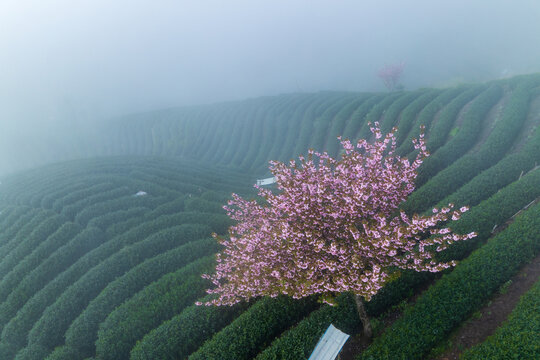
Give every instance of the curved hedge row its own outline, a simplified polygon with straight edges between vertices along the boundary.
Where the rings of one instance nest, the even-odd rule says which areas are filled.
[[[420,127],[425,126],[425,133],[430,133],[431,131],[430,127],[438,112],[453,99],[466,90],[462,87],[456,87],[458,88],[453,88],[443,91],[421,109],[411,130],[400,146],[396,149],[396,153],[401,156],[408,154],[414,150],[412,139],[418,137],[420,133]]]
[[[242,132],[240,136],[244,141],[236,147],[234,154],[230,156],[231,160],[228,162],[234,166],[239,166],[251,146],[252,142],[257,141],[257,139],[253,137],[253,135],[255,128],[258,124],[254,120],[260,112],[263,106],[262,103],[264,102],[260,101],[252,102],[249,115],[244,119],[244,123],[242,125]],[[212,132],[211,131],[209,126],[206,131],[202,131],[198,134],[196,138],[204,138],[206,133]],[[194,126],[196,126],[196,123],[190,122]],[[229,149],[233,149],[232,145]],[[206,123],[209,125],[209,122]]]
[[[306,298],[297,300],[284,296],[280,296],[276,298],[263,298],[253,305],[231,323],[215,335],[193,354],[189,356],[189,360],[204,359],[225,360],[229,359],[233,360],[252,359],[269,344],[273,338],[294,324],[304,316],[316,308],[317,304],[313,298]]]
[[[41,197],[39,205],[35,207],[40,207],[46,209],[52,209],[54,203],[59,199],[68,194],[85,189],[91,184],[87,181],[78,181],[73,183],[63,184],[62,188],[50,189],[46,194]]]
[[[88,207],[95,204],[99,204],[101,202],[105,202],[111,199],[132,195],[133,193],[128,188],[122,187],[117,187],[107,191],[100,193],[96,193],[90,196],[85,197],[67,206],[63,207],[60,213],[71,221],[75,221],[77,215]]]
[[[368,112],[380,101],[385,97],[381,93],[376,95],[372,95],[355,110],[343,131],[342,136],[345,139],[349,139],[352,141],[356,140],[358,137],[363,138],[363,136],[357,134],[361,133],[362,129],[366,127],[366,117]],[[369,128],[367,128],[367,129],[369,133]]]
[[[468,182],[457,191],[441,200],[437,206],[440,207],[452,203],[459,207],[464,205],[473,206],[480,202],[482,197],[487,195],[491,195],[529,171],[540,161],[540,126],[538,126],[534,133],[524,146],[522,150],[517,153],[510,154],[493,166],[485,170]]]
[[[318,138],[320,139],[321,144],[324,143],[325,138],[321,138],[321,135],[328,126],[327,122],[331,120],[333,115],[339,111],[339,106],[337,106],[342,97],[335,94],[328,94],[323,93],[318,94],[317,101],[312,103],[305,111],[300,123],[300,127],[296,141],[296,145],[292,153],[288,154],[283,154],[284,158],[282,160],[286,161],[302,153],[305,153],[313,144],[313,139]],[[257,164],[255,159],[254,163],[258,165],[258,169],[263,170],[267,173],[268,162]],[[349,99],[354,97],[348,95]],[[328,109],[328,113],[323,113]],[[323,120],[323,115],[326,120]]]
[[[45,261],[53,253],[59,248],[66,244],[79,233],[81,232],[81,227],[73,223],[56,223],[55,221],[54,225],[58,225],[56,231],[34,248],[30,254],[16,264],[12,269],[0,282],[0,309],[1,309],[8,295],[17,287],[26,276]],[[23,300],[19,297],[18,301]],[[46,226],[53,225],[52,223]]]
[[[2,245],[0,245],[0,254],[6,254],[10,252],[14,247],[16,247],[20,238],[24,238],[30,234],[35,226],[45,219],[45,217],[51,215],[37,209],[29,208],[28,207],[28,211],[10,226],[4,233],[4,240]]]
[[[452,272],[444,276],[433,286],[421,295],[412,308],[406,310],[404,315],[371,344],[358,359],[405,359],[422,358],[435,345],[446,337],[453,328],[459,324],[478,308],[506,281],[518,271],[520,267],[528,262],[540,252],[540,204],[530,209],[520,216],[506,229],[494,237],[485,245],[473,253],[454,268]]]
[[[3,328],[17,313],[33,295],[37,293],[52,280],[75,262],[80,257],[87,252],[100,245],[105,239],[102,232],[94,228],[87,228],[69,240],[69,242],[61,247],[53,254],[25,276],[9,294],[5,300],[0,305],[0,328]],[[69,232],[70,227],[75,234],[79,228],[75,225],[69,225],[69,222],[61,229]],[[2,340],[4,337],[4,331],[8,337],[17,333],[17,331],[12,330],[2,331]]]
[[[214,253],[219,250],[219,246],[214,239],[205,239],[185,244],[148,259],[133,268],[107,285],[96,298],[92,300],[86,308],[71,324],[65,334],[65,343],[71,347],[77,349],[79,353],[88,356],[93,355],[95,350],[94,343],[96,341],[99,324],[106,319],[107,315],[123,302],[147,285],[170,272],[174,271],[197,259]]]
[[[163,203],[166,198],[156,197],[152,195],[139,196],[135,196],[132,194],[107,200],[89,205],[77,213],[73,221],[85,226],[93,219],[103,215],[104,214],[112,213],[121,210],[125,210],[136,207],[142,207],[152,209]]]
[[[88,221],[87,226],[93,227],[97,227],[103,230],[110,235],[113,234],[110,232],[110,228],[121,222],[131,219],[138,219],[142,218],[146,214],[152,210],[146,207],[134,207],[127,210],[119,210],[109,213],[104,214],[93,218]]]
[[[7,343],[11,344],[8,348],[16,351],[25,345],[27,341],[27,335],[35,322],[40,318],[43,311],[59,297],[68,286],[85,273],[92,264],[79,260],[68,270],[61,273],[43,287],[44,283],[36,284],[40,290],[34,294],[31,298],[23,304],[19,303],[14,298],[14,307],[21,308],[11,320],[4,326],[0,343],[4,344]],[[88,243],[100,243],[105,235],[99,229],[93,228],[87,228],[78,236],[82,239],[86,239]],[[13,358],[13,353],[5,354],[0,352],[0,358]],[[50,276],[50,274],[45,273],[44,276]],[[6,320],[10,318],[6,316]],[[24,292],[21,293],[27,296]]]
[[[10,271],[36,248],[58,229],[61,225],[65,223],[65,219],[49,211],[43,211],[24,227],[32,231],[30,232],[23,231],[25,236],[16,236],[11,244],[11,249],[2,249],[4,255],[0,263],[0,279],[4,279]],[[2,301],[3,297],[0,297],[0,301]]]
[[[461,259],[473,249],[487,239],[490,235],[495,226],[502,226],[512,216],[532,201],[540,196],[540,168],[529,173],[496,193],[488,199],[483,201],[462,216],[452,227],[453,231],[460,233],[464,233],[474,231],[478,233],[477,237],[463,242],[458,242],[442,252],[438,254],[441,260],[457,259]]]
[[[275,127],[272,135],[274,140],[268,148],[266,155],[266,159],[264,163],[274,159],[279,159],[280,154],[284,148],[283,144],[286,138],[285,134],[292,130],[289,125],[298,119],[300,115],[295,119],[294,117],[295,109],[299,107],[303,95],[295,96],[287,102],[285,107],[277,115],[275,121]],[[251,119],[246,120],[251,122]],[[231,162],[227,163],[232,165]],[[243,157],[243,154],[239,155]]]
[[[12,205],[5,205],[3,204],[0,209],[0,239],[1,239],[3,238],[3,232],[5,231],[6,227],[10,226],[12,223],[16,218],[24,213],[19,207]],[[19,212],[17,216],[14,215],[18,209],[20,211]],[[1,244],[1,240],[0,241],[0,245]]]
[[[432,129],[427,135],[426,147],[433,155],[439,148],[443,146],[447,140],[449,134],[460,113],[461,112],[466,113],[470,107],[466,105],[468,104],[472,105],[472,101],[480,94],[484,92],[488,87],[484,85],[476,86],[466,90],[454,99],[446,106],[442,109],[434,123]]]
[[[114,189],[118,185],[111,182],[102,182],[95,184],[86,186],[82,189],[72,192],[67,193],[62,197],[60,193],[59,197],[52,203],[52,210],[60,213],[66,207],[74,203],[94,194],[109,191]]]
[[[172,273],[167,274],[135,295],[113,311],[100,326],[96,343],[96,354],[98,358],[116,360],[129,359],[129,353],[132,348],[144,335],[164,321],[171,318],[202,295],[204,294],[209,285],[209,281],[204,279],[200,275],[205,272],[210,272],[215,265],[214,256],[207,256]]]
[[[325,145],[323,149],[329,153],[330,155],[334,157],[338,154],[340,146],[337,136],[342,136],[346,125],[356,111],[365,101],[367,97],[365,93],[357,96],[350,102],[345,106],[344,105],[335,116],[331,124],[329,124],[329,131],[326,137],[326,141]]]
[[[261,127],[262,127],[263,136],[259,138],[259,144],[258,144],[255,158],[251,167],[255,167],[259,166],[266,167],[268,156],[273,144],[277,141],[276,134],[278,125],[279,127],[279,115],[282,111],[283,107],[288,104],[287,97],[279,96],[273,108],[268,111],[267,118],[271,118],[264,122]],[[225,138],[228,147],[234,147],[239,143],[247,139],[239,139]],[[218,155],[220,152],[220,148],[214,149]],[[220,162],[216,159],[214,159],[214,162]],[[222,162],[222,164],[229,164],[226,162]],[[239,121],[235,121],[236,124]]]
[[[35,323],[28,336],[29,344],[37,344],[52,349],[63,342],[64,334],[72,322],[103,289],[109,283],[146,259],[150,258],[181,244],[210,235],[210,230],[207,226],[186,224],[164,229],[149,237],[117,252],[112,256],[91,269],[62,293],[51,306],[47,308],[39,320]]]
[[[256,357],[257,360],[274,359],[286,359],[295,360],[308,359],[318,341],[331,323],[342,331],[350,334],[358,332],[361,327],[361,323],[358,316],[354,299],[350,294],[342,294],[336,300],[338,304],[337,306],[324,305],[310,314],[297,325],[285,332],[268,347]]]
[[[433,177],[440,171],[453,163],[469,150],[475,143],[481,131],[483,121],[493,106],[499,101],[503,94],[503,89],[499,86],[492,86],[476,97],[464,114],[462,122],[458,132],[453,136],[441,147],[425,160],[422,165],[418,170],[418,176],[416,180],[417,187],[422,187],[429,179]]]
[[[441,93],[441,90],[432,90],[423,94],[409,104],[402,112],[400,117],[398,126],[398,130],[396,134],[396,142],[399,147],[407,137],[417,119],[419,112],[429,103],[437,96]]]
[[[219,216],[214,214],[192,213],[187,212],[173,215],[162,216],[158,219],[153,219],[150,212],[144,222],[117,237],[115,241],[110,241],[77,260],[75,264],[37,293],[26,303],[15,317],[9,321],[4,330],[2,342],[15,344],[16,350],[26,342],[26,335],[32,326],[38,319],[47,306],[64,291],[66,287],[77,280],[91,268],[117,251],[123,246],[139,241],[154,232],[165,227],[180,223],[192,222],[207,223],[214,226],[212,230],[217,231],[227,229],[229,220],[225,215]],[[14,304],[19,307],[24,304]]]
[[[341,110],[347,107],[347,105],[354,101],[355,97],[347,96],[337,101],[326,109],[321,116],[316,119],[313,123],[314,129],[312,136],[310,140],[310,147],[316,149],[320,149],[321,151],[325,149],[325,144],[327,141],[329,131],[334,119]]]
[[[131,351],[130,356],[130,360],[143,360],[173,358],[185,358],[200,347],[204,342],[227,325],[247,309],[249,305],[245,301],[232,306],[202,306],[192,305],[183,310],[181,313],[166,321],[151,331],[138,341]],[[206,302],[211,300],[212,296],[209,295],[199,301]]]
[[[400,115],[405,108],[413,101],[414,101],[426,91],[423,89],[415,92],[410,92],[405,93],[388,107],[388,108],[384,113],[380,122],[380,128],[383,133],[389,133],[399,120]],[[366,134],[367,137],[371,134]]]
[[[2,204],[3,207],[0,211],[1,218],[0,227],[0,246],[4,243],[7,238],[9,238],[9,230],[13,225],[16,221],[20,220],[20,217],[26,214],[30,208],[25,206],[11,205],[6,205]]]
[[[450,166],[441,171],[411,195],[404,205],[406,211],[420,212],[426,210],[429,204],[441,200],[441,194],[448,194],[463,185],[483,170],[493,165],[502,158],[512,145],[520,130],[527,116],[529,100],[528,83],[524,86],[521,86],[513,92],[503,112],[501,120],[496,123],[495,127],[476,153],[472,153],[461,157]],[[461,149],[455,148],[456,153],[460,153]],[[442,147],[449,149],[454,146]],[[462,129],[454,139],[464,130]],[[473,110],[472,105],[469,114]]]
[[[488,359],[492,360],[507,359],[511,358],[516,359],[538,359],[540,356],[540,341],[539,337],[540,331],[540,281],[537,281],[533,287],[523,296],[505,323],[501,325],[497,331],[482,343],[475,346],[467,350],[461,355],[460,359],[468,360],[472,360],[476,359],[481,360]]]

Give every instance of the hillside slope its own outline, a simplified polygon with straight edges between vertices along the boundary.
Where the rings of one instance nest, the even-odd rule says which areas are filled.
[[[540,206],[531,206],[504,230],[494,235],[493,229],[506,223],[511,217],[540,196],[540,76],[523,76],[512,79],[448,89],[431,89],[385,94],[328,93],[285,95],[210,106],[168,110],[130,116],[109,124],[98,137],[81,141],[78,154],[93,158],[52,164],[1,178],[0,190],[0,359],[219,359],[306,359],[330,322],[351,334],[360,329],[353,300],[347,293],[339,297],[340,307],[328,307],[311,298],[298,301],[283,297],[222,308],[194,306],[194,301],[206,299],[204,289],[210,285],[199,274],[211,271],[218,246],[210,236],[213,231],[224,235],[230,223],[222,208],[233,191],[251,197],[255,179],[266,174],[266,162],[271,159],[289,160],[309,147],[338,154],[338,135],[354,139],[371,135],[367,123],[379,121],[385,131],[398,126],[398,152],[404,156],[415,156],[410,141],[424,124],[430,156],[419,170],[418,188],[402,206],[406,211],[420,213],[437,204],[470,205],[471,209],[453,228],[459,232],[478,231],[476,239],[451,247],[440,257],[464,259],[456,268],[439,279],[430,274],[405,272],[366,304],[369,315],[377,318],[415,295],[415,291],[434,281],[409,309],[360,356],[365,359],[422,359],[523,266],[540,252]]]

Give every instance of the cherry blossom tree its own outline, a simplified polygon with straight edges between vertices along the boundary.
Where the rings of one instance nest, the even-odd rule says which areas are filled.
[[[230,227],[228,237],[213,236],[225,247],[217,256],[216,273],[202,276],[211,280],[215,286],[207,291],[218,296],[205,305],[230,305],[259,296],[276,296],[284,294],[297,298],[318,294],[323,301],[332,304],[335,295],[344,292],[353,292],[359,315],[364,325],[364,334],[371,336],[370,323],[364,308],[362,298],[368,301],[401,269],[437,272],[454,265],[454,260],[446,263],[434,260],[435,253],[444,249],[454,242],[475,237],[475,233],[460,235],[452,233],[451,228],[443,226],[446,221],[458,219],[468,208],[453,210],[453,205],[434,210],[429,216],[408,215],[397,208],[414,189],[417,168],[428,155],[422,133],[414,144],[419,153],[413,163],[394,154],[396,146],[395,130],[383,137],[377,122],[371,129],[376,138],[373,144],[360,139],[355,146],[348,140],[340,140],[344,150],[339,161],[326,154],[309,150],[307,157],[299,156],[299,164],[292,159],[288,165],[275,161],[270,162],[270,169],[277,181],[277,191],[258,187],[258,193],[265,201],[261,204],[254,200],[248,201],[235,194],[225,209],[236,224]]]
[[[378,71],[378,75],[383,81],[388,90],[391,91],[398,89],[399,85],[399,81],[402,75],[405,65],[404,61],[399,63],[390,65],[386,65]]]

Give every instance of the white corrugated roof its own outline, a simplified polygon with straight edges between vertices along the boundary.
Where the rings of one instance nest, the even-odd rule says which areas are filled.
[[[334,360],[341,350],[345,342],[346,342],[350,335],[344,333],[330,324],[330,325],[321,338],[317,344],[314,350],[308,360]]]
[[[276,182],[276,178],[274,177],[269,178],[261,179],[257,180],[257,185],[261,186],[262,185],[268,185],[272,184]]]

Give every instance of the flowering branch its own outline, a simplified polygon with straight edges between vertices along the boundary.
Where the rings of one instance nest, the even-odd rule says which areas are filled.
[[[406,158],[395,155],[396,144],[395,129],[383,137],[378,122],[371,129],[376,138],[373,144],[361,139],[354,145],[348,140],[340,139],[344,152],[339,160],[334,159],[325,152],[321,153],[309,150],[307,157],[299,156],[299,162],[291,160],[288,165],[272,160],[270,169],[277,181],[278,192],[258,187],[258,194],[266,200],[266,205],[246,200],[235,194],[225,208],[229,216],[237,222],[229,231],[229,238],[214,236],[225,248],[217,256],[216,273],[204,276],[212,281],[215,287],[207,292],[219,295],[205,305],[230,305],[259,296],[277,296],[285,293],[297,299],[318,293],[329,303],[335,293],[351,292],[368,300],[382,288],[396,269],[437,272],[454,265],[455,261],[437,262],[434,255],[454,242],[473,238],[475,233],[460,235],[452,233],[450,227],[437,227],[448,221],[458,219],[469,208],[453,209],[453,205],[434,210],[430,216],[408,216],[397,208],[413,190],[418,167],[428,155],[423,134],[413,143],[419,154],[412,163]]]

